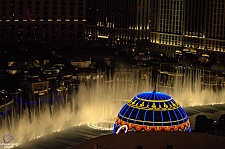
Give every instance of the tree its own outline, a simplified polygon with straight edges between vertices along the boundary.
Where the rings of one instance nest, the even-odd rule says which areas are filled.
[[[194,128],[196,132],[205,133],[213,133],[214,129],[213,131],[213,125],[214,121],[212,119],[208,119],[205,115],[199,115],[196,117],[195,126]]]
[[[218,121],[217,128],[219,134],[221,134],[225,135],[225,114],[222,114],[219,119]]]
[[[8,72],[6,72],[6,75],[5,75],[3,80],[4,84],[3,82],[4,88],[3,86],[4,90],[5,90],[9,93],[12,93],[17,91],[19,84],[19,82],[21,78],[21,74],[22,73],[18,72],[14,74],[12,74]]]

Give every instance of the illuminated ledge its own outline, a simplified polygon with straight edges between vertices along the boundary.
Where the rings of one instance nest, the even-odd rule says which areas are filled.
[[[103,38],[108,39],[108,36],[104,36],[98,35],[98,38]]]
[[[26,19],[21,20],[24,22],[27,22],[28,20]],[[15,20],[13,21],[15,22],[19,22],[19,20],[17,19]],[[49,22],[54,21],[52,19],[48,19]],[[71,20],[69,19],[64,20],[67,22],[68,22]],[[6,20],[5,22],[12,22],[10,20]],[[33,19],[29,21],[36,22],[34,21],[37,21]],[[79,21],[77,20],[79,19],[74,19],[75,22]],[[39,21],[44,21],[44,19],[40,19]],[[56,21],[61,21],[61,19],[57,19]],[[86,22],[86,20],[81,20],[84,22]],[[1,23],[3,21],[1,20],[0,20]]]

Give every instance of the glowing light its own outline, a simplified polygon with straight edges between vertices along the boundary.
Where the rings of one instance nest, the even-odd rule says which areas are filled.
[[[123,125],[117,130],[116,134],[118,134],[123,128],[124,130],[124,132],[127,133],[128,129],[127,125]]]
[[[205,53],[203,54],[202,55],[202,56],[207,57],[209,57],[209,55]]]
[[[103,38],[107,39],[108,37],[109,36],[104,36],[98,35],[98,38]]]

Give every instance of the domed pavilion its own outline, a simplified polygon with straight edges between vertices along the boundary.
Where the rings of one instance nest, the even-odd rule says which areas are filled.
[[[125,104],[119,112],[116,119],[114,126],[113,133],[116,134],[120,133],[121,131],[125,132],[144,131],[185,131],[190,132],[191,130],[190,123],[187,115],[183,108],[170,96],[160,92],[156,92],[155,90],[151,92],[145,92],[138,94],[129,100]]]

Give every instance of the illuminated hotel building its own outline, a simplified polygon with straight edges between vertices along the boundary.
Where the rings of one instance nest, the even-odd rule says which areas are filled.
[[[133,45],[139,44],[141,45],[145,45],[144,50],[148,47],[150,49],[154,49],[168,53],[173,53],[177,49],[190,48],[213,51],[220,51],[218,53],[225,50],[225,17],[224,7],[225,3],[224,0],[132,0],[128,1],[124,0],[101,1],[97,0],[87,0],[87,20],[86,37],[93,40],[99,40],[103,38],[114,44]],[[149,44],[146,44],[146,40],[148,40]]]
[[[149,40],[150,26],[151,22],[150,21],[150,0],[112,0],[108,1],[104,0],[87,0],[87,20],[86,37],[90,40],[104,40],[111,44],[126,45],[135,45],[137,40]]]
[[[186,4],[187,6],[186,13],[185,34],[183,39],[184,45],[184,47],[191,47],[208,51],[211,51],[211,55],[212,61],[216,62],[218,60],[224,64],[225,64],[224,60],[225,54],[225,23],[224,21],[225,17],[225,13],[224,9],[225,1],[223,0],[187,0]]]
[[[86,21],[86,0],[23,0],[0,0],[0,45],[5,46],[13,44],[20,45],[38,45],[38,44],[62,46],[67,45],[78,45],[84,43],[84,37]]]
[[[156,49],[158,49],[162,51],[167,51],[167,53],[173,53],[174,50],[178,47],[182,46],[183,44],[182,40],[184,32],[184,25],[185,19],[184,21],[185,11],[185,0],[152,0],[151,3],[151,29],[150,38],[151,46]]]

